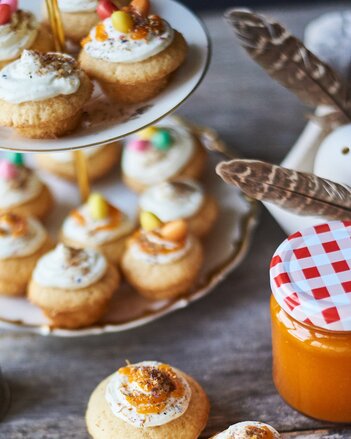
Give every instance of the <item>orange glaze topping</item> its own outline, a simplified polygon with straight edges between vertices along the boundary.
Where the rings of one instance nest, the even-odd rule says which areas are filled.
[[[26,219],[15,214],[9,213],[4,214],[0,215],[0,236],[6,236],[10,234],[15,237],[20,237],[26,235],[28,231],[28,225]],[[1,227],[3,223],[5,227]]]
[[[86,36],[88,37],[83,38],[81,42],[81,46],[83,47],[87,44],[92,41],[92,39],[90,35]]]
[[[138,413],[143,414],[159,414],[165,409],[169,398],[180,398],[184,395],[185,390],[180,380],[170,366],[165,364],[157,366],[127,366],[119,369],[119,373],[127,376],[130,383],[136,383],[145,393],[134,391],[126,394],[125,396],[128,402],[136,408]]]
[[[108,222],[105,224],[97,227],[91,232],[93,233],[97,233],[101,231],[105,231],[110,230],[117,228],[120,224],[122,220],[122,213],[115,207],[111,205],[109,205],[109,209]],[[79,211],[80,210],[75,209],[70,214],[75,220],[79,225],[83,226],[87,223],[84,217]]]
[[[108,35],[106,31],[103,23],[100,23],[96,26],[95,31],[95,37],[97,41],[102,42],[106,41],[108,39]]]
[[[172,247],[167,247],[159,243],[153,241],[147,238],[151,235],[158,239],[164,239],[161,234],[156,231],[149,232],[145,233],[141,230],[135,232],[131,239],[131,243],[136,242],[142,251],[150,255],[163,254],[169,254],[178,251],[184,247],[185,243],[185,239],[181,240],[177,242],[172,242]]]

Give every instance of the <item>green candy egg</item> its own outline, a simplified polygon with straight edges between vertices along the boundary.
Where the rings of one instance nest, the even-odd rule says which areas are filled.
[[[157,149],[162,150],[167,150],[171,147],[172,143],[172,138],[171,134],[168,130],[160,129],[154,135],[151,140],[152,145]]]
[[[12,163],[17,166],[23,166],[24,164],[24,159],[23,154],[19,153],[8,153],[7,156],[8,160]]]

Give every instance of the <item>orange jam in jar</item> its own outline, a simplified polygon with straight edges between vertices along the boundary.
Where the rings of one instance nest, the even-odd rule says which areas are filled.
[[[290,236],[277,250],[272,260],[270,273],[272,290],[271,307],[273,358],[273,377],[276,388],[287,403],[304,414],[317,419],[334,422],[351,423],[351,222],[342,222],[336,221],[309,228]]]

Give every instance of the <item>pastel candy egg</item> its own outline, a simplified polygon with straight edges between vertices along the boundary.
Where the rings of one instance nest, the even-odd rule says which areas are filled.
[[[128,148],[135,151],[142,152],[150,148],[150,143],[146,140],[136,139],[128,143]]]
[[[0,4],[0,25],[3,25],[9,23],[11,19],[11,7],[7,4]]]
[[[142,228],[146,231],[151,231],[157,229],[162,226],[162,222],[161,221],[157,216],[150,212],[146,211],[142,211],[140,215],[140,223]]]
[[[11,13],[14,13],[18,8],[18,1],[16,0],[1,0],[0,3],[2,4],[6,4],[10,7],[11,11]]]
[[[24,164],[24,159],[23,154],[19,153],[9,153],[7,156],[8,158],[11,162],[12,163],[17,166],[23,166]]]
[[[154,126],[150,126],[142,130],[137,133],[138,137],[143,140],[151,140],[154,135],[158,132],[158,128]]]
[[[154,147],[160,150],[166,150],[170,148],[172,144],[172,138],[170,133],[168,130],[160,129],[159,129],[156,134],[152,137],[151,141]]]
[[[111,18],[113,27],[119,32],[124,33],[128,33],[133,30],[134,23],[132,17],[127,13],[123,11],[116,11],[112,14]]]
[[[89,210],[91,215],[94,220],[99,220],[107,218],[109,214],[109,206],[106,200],[101,194],[97,193],[92,193],[94,194],[91,194],[88,200],[88,204]]]
[[[0,178],[6,180],[10,180],[16,177],[18,173],[17,167],[13,164],[12,163],[7,161],[8,160],[0,160]]]
[[[175,241],[180,241],[186,238],[187,232],[188,232],[188,228],[187,223],[183,220],[182,219],[178,220],[172,221],[166,224],[162,227],[161,232],[162,237],[166,239],[166,240]]]

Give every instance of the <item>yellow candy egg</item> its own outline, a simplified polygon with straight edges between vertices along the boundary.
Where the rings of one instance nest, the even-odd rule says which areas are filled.
[[[146,231],[151,231],[156,229],[162,226],[162,222],[157,216],[150,212],[144,211],[142,211],[140,215],[140,223],[142,228]]]
[[[188,227],[186,222],[183,219],[172,221],[166,224],[162,227],[161,232],[162,237],[166,239],[166,240],[175,241],[181,241],[185,239],[188,231]]]
[[[89,210],[91,215],[94,220],[99,220],[107,218],[109,214],[109,206],[106,200],[101,194],[97,193],[92,193],[94,194],[91,194],[88,200],[88,204]]]
[[[111,15],[111,19],[113,27],[119,32],[123,33],[127,33],[131,32],[134,26],[134,23],[132,17],[127,13],[123,11],[116,11]]]
[[[137,133],[139,138],[142,140],[151,140],[151,139],[158,131],[157,127],[153,126],[150,126],[142,130]]]

